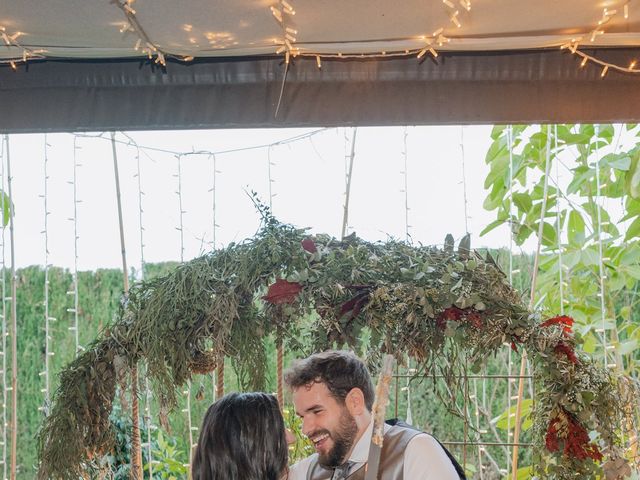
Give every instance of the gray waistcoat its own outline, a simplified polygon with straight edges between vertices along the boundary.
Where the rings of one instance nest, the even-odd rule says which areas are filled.
[[[406,447],[410,440],[421,433],[420,431],[399,426],[393,426],[384,434],[384,441],[381,456],[379,472],[379,480],[403,480],[404,454]],[[333,474],[333,470],[327,469],[319,465],[317,454],[314,454],[307,475],[307,480],[329,480]],[[348,480],[364,480],[365,474],[365,469],[363,464],[359,469],[353,472],[349,475]]]

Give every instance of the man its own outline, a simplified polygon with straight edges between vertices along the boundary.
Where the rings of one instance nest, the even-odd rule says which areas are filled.
[[[364,479],[373,429],[372,409],[374,401],[374,387],[366,367],[354,354],[343,351],[326,351],[296,362],[285,374],[285,382],[292,392],[294,406],[303,423],[302,431],[314,444],[316,453],[291,467],[289,480],[319,480]],[[380,480],[458,480],[464,476],[457,463],[433,437],[403,425],[385,425],[385,435],[380,464]]]

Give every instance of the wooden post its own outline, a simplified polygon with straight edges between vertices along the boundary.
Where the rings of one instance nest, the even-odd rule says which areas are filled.
[[[141,441],[139,423],[138,379],[137,364],[132,366],[131,375],[131,397],[132,419],[132,447],[130,480],[142,480],[143,476],[142,465],[142,458]],[[122,214],[121,197],[118,168],[117,155],[115,141],[115,132],[111,132],[111,138],[115,180],[120,236],[124,292],[125,296],[128,295],[129,286],[123,220]]]

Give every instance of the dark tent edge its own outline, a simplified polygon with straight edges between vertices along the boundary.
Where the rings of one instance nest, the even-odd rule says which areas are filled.
[[[276,113],[285,71],[282,57],[251,57],[203,59],[188,64],[170,62],[165,69],[139,60],[54,60],[30,63],[15,72],[9,68],[0,68],[0,133],[75,131],[345,126],[354,125],[386,125],[637,122],[640,118],[640,75],[620,73],[612,69],[602,78],[602,68],[592,64],[579,69],[579,58],[566,51],[554,50],[444,53],[436,59],[397,58],[381,59],[324,60],[319,70],[314,58],[296,58],[289,68],[277,117]],[[640,51],[629,48],[588,50],[599,59],[619,65],[627,65]]]

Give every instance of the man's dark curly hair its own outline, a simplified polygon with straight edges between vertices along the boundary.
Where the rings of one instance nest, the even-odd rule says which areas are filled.
[[[369,373],[363,362],[352,353],[347,351],[339,351],[331,350],[312,355],[307,358],[295,361],[285,373],[284,380],[288,387],[292,390],[305,386],[309,386],[315,383],[324,383],[332,395],[339,403],[344,404],[347,394],[354,388],[359,388],[363,393],[366,407],[371,412],[375,396],[374,387]]]

